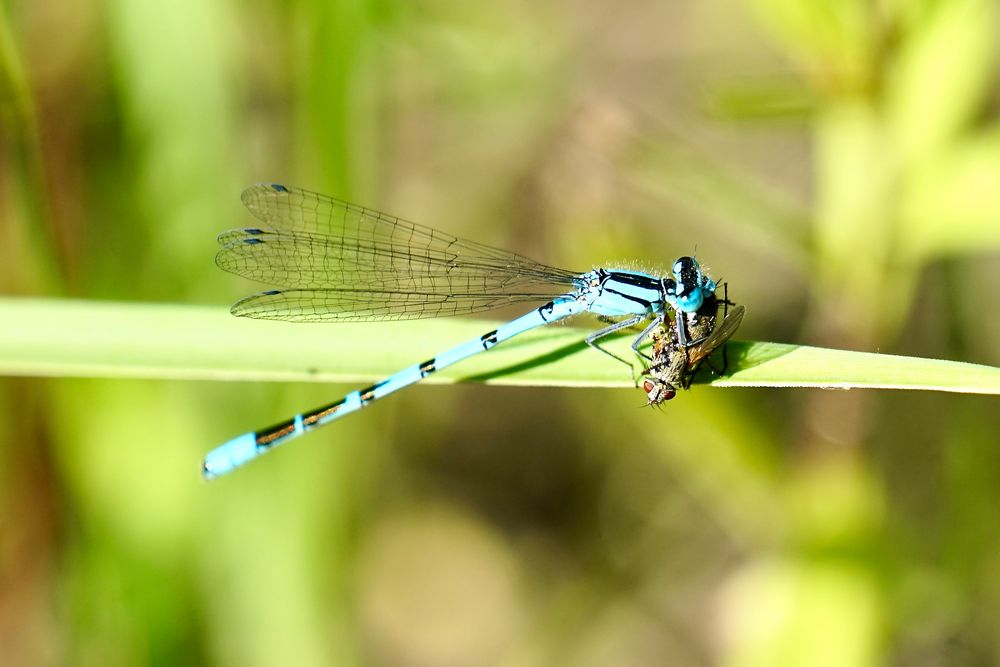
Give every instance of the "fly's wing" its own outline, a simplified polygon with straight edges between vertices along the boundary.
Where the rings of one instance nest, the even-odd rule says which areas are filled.
[[[741,324],[746,308],[742,305],[736,305],[732,310],[704,341],[688,349],[688,367],[692,368],[698,363],[727,342],[734,334]]]
[[[247,297],[233,306],[233,313],[241,316],[302,321],[355,321],[433,317],[489,310],[510,303],[546,300],[574,285],[577,273],[540,264],[519,254],[451,236],[426,227],[316,193],[281,185],[257,184],[246,189],[241,198],[251,213],[264,223],[264,227],[233,230],[220,234],[216,263],[222,269],[247,278],[285,288]]]

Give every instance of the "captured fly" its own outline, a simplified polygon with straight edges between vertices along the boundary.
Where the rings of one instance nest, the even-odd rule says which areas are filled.
[[[679,345],[675,327],[665,326],[653,334],[653,362],[643,374],[650,376],[642,382],[649,405],[658,405],[673,398],[680,387],[688,389],[700,364],[715,351],[726,344],[741,324],[745,311],[744,305],[736,305],[724,318],[720,325],[715,326],[718,304],[706,302],[705,306],[696,313],[677,313],[677,317],[685,317],[687,332],[695,342],[687,347]]]

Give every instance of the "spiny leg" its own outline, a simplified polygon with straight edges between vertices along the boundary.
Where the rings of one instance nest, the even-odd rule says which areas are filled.
[[[721,370],[717,368],[712,362],[710,356],[702,361],[708,364],[711,371],[714,375],[721,377],[725,375],[728,369],[728,362],[727,347],[728,343],[722,345],[722,352],[723,362]]]
[[[727,348],[728,342],[722,346],[723,364],[720,372],[711,362],[710,357],[705,359],[712,373],[720,377],[725,375],[728,369],[728,361]],[[728,316],[728,305],[736,305],[728,299],[728,283],[723,281],[724,297],[722,302],[724,314],[722,319],[723,323]]]
[[[686,320],[686,316],[679,311],[675,315],[675,323],[677,331],[677,344],[682,348],[686,349],[689,345],[684,323]]]
[[[635,369],[633,364],[598,345],[596,341],[620,330],[633,326],[642,321],[644,315],[634,315],[630,317],[611,324],[593,333],[584,340],[589,346],[613,358],[629,367],[634,382],[638,385],[638,380],[635,373]]]
[[[639,356],[651,362],[654,360],[651,357],[638,349],[648,336],[649,337],[657,326],[661,325],[664,319],[664,315],[660,314],[652,319],[650,323],[634,340],[631,345],[634,352]]]

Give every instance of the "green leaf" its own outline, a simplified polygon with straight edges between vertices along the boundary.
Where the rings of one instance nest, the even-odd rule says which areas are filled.
[[[6,298],[0,301],[0,374],[34,376],[273,381],[366,382],[386,376],[495,328],[497,323],[459,318],[375,324],[297,324],[238,319],[217,307]],[[728,374],[711,382],[718,386],[869,388],[898,388],[1000,394],[1000,368],[956,362],[758,342],[734,342],[728,345]],[[616,362],[587,348],[583,340],[589,330],[555,324],[522,335],[428,378],[428,382],[476,381],[512,385],[612,387],[633,387],[628,373]],[[630,338],[627,334],[609,343],[609,348],[625,356]]]

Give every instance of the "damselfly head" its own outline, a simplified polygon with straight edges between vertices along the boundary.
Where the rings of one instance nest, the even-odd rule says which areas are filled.
[[[697,311],[701,308],[706,298],[714,293],[717,286],[715,281],[705,275],[696,259],[692,257],[686,256],[676,260],[672,267],[673,280],[672,287],[664,281],[666,299],[675,310],[690,313]]]

